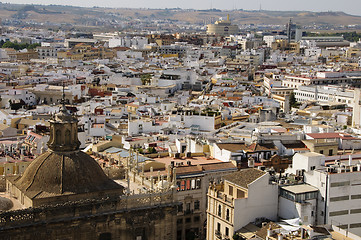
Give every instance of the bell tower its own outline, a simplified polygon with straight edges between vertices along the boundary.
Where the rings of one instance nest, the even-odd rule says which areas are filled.
[[[79,149],[80,143],[78,139],[78,121],[75,115],[74,115],[67,110],[65,106],[65,102],[64,85],[63,86],[63,94],[61,102],[62,104],[60,111],[51,118],[50,123],[50,138],[48,142],[48,146],[52,151],[59,152],[64,152],[75,151]]]

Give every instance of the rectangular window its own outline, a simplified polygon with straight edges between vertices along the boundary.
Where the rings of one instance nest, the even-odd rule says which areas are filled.
[[[181,240],[182,238],[182,230],[177,230],[177,240]]]
[[[343,211],[338,211],[330,212],[329,215],[330,217],[334,216],[347,215],[348,214],[348,210],[341,210]]]
[[[196,189],[200,189],[201,187],[201,179],[197,179],[196,182]]]
[[[330,198],[330,202],[341,201],[349,200],[349,196],[347,195],[348,196],[344,196],[334,197]]]
[[[228,236],[229,236],[229,228],[227,226],[225,229],[225,235]]]
[[[191,182],[191,189],[195,189],[196,187],[196,183],[195,179],[192,179]]]
[[[233,196],[233,187],[231,186],[229,186],[229,192],[228,192],[230,196]]]
[[[184,191],[185,189],[185,181],[183,181],[185,180],[181,181],[181,191]]]
[[[199,216],[195,216],[194,218],[194,222],[199,222],[200,221],[200,217]]]
[[[333,154],[333,149],[330,149],[329,152],[329,156],[332,156]]]
[[[237,190],[237,198],[243,198],[245,196],[244,192],[238,189]]]
[[[194,208],[195,210],[199,210],[200,206],[200,201],[196,200],[194,203]]]
[[[186,183],[186,190],[190,190],[191,186],[190,180],[187,180]]]
[[[361,209],[351,209],[350,212],[350,214],[356,214],[361,213]]]
[[[217,223],[217,230],[220,231],[221,229],[221,224],[219,223]]]
[[[181,205],[178,205],[178,212],[182,212],[183,210],[183,204],[179,204]]]
[[[353,200],[354,199],[361,199],[361,194],[357,194],[359,195],[351,195],[351,199]]]
[[[188,213],[191,209],[191,203],[186,203],[186,210]]]
[[[347,181],[343,182],[335,182],[331,183],[330,187],[334,187],[349,186],[350,185],[350,181]]]
[[[355,224],[350,224],[350,228],[360,228],[361,227],[361,223],[353,223]]]

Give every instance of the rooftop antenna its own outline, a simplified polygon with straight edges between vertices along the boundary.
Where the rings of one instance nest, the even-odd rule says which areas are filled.
[[[262,6],[260,2],[260,6],[259,11],[262,11]]]

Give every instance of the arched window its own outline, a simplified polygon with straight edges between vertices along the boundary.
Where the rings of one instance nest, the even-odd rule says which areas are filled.
[[[226,220],[229,221],[230,219],[230,211],[228,208],[226,211]]]
[[[67,144],[71,142],[71,134],[69,129],[67,129],[65,133],[65,144]]]
[[[61,132],[58,128],[58,130],[56,130],[56,135],[55,136],[56,140],[56,144],[62,144],[61,137]]]

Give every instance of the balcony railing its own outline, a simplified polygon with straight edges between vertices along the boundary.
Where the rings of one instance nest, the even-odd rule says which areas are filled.
[[[222,235],[220,231],[219,230],[215,230],[215,236],[220,239],[222,239]]]

